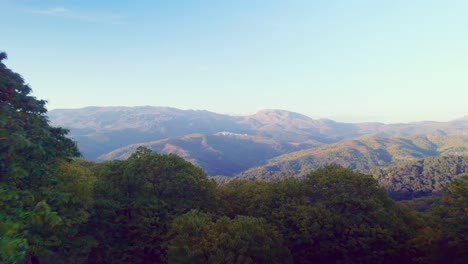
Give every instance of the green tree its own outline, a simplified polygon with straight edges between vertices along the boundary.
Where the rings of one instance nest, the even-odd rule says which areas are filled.
[[[304,183],[307,189],[303,198],[292,199],[284,203],[274,212],[271,220],[280,230],[293,256],[296,263],[307,263],[313,261],[321,263],[354,262],[360,263],[377,262],[393,262],[409,258],[406,246],[406,241],[414,236],[413,228],[419,228],[417,218],[413,215],[409,215],[405,209],[395,204],[386,194],[385,190],[378,186],[377,182],[370,176],[360,174],[336,165],[331,165],[310,173]]]
[[[446,257],[446,260],[455,263],[464,263],[468,257],[468,175],[464,175],[458,179],[453,180],[451,184],[447,187],[442,196],[440,206],[433,211],[439,221],[439,225],[446,238],[445,248],[442,248]]]
[[[193,209],[207,210],[214,199],[215,183],[199,168],[175,155],[162,155],[152,152],[148,149],[140,147],[130,158],[124,161],[105,162],[96,166],[95,171],[97,178],[95,190],[95,208],[93,216],[91,229],[99,241],[99,246],[93,250],[92,256],[93,260],[103,263],[150,263],[163,261],[165,257],[163,244],[172,219]]]
[[[57,187],[61,192],[57,193],[50,203],[53,208],[57,208],[57,213],[61,218],[62,224],[58,226],[54,232],[61,242],[57,249],[57,253],[62,256],[64,263],[81,263],[85,262],[92,247],[96,245],[96,242],[91,234],[86,234],[87,224],[94,201],[93,196],[93,187],[96,179],[92,171],[87,167],[85,162],[80,160],[70,162],[64,161],[59,162],[56,168],[55,173],[58,182]],[[57,262],[57,257],[55,256],[54,262]]]
[[[191,211],[173,220],[171,227],[171,233],[172,238],[169,242],[168,247],[168,259],[169,263],[292,263],[288,249],[284,246],[281,235],[270,225],[262,218],[258,218],[246,216],[236,216],[233,220],[223,216],[214,222],[211,216],[197,211]]]
[[[5,53],[0,53],[0,189],[2,193],[0,200],[0,235],[1,239],[0,246],[1,257],[4,262],[17,262],[27,256],[31,258],[50,254],[60,243],[52,230],[61,223],[61,219],[56,212],[57,208],[50,207],[54,197],[59,196],[62,191],[56,187],[59,183],[54,173],[58,160],[68,160],[79,155],[75,142],[67,138],[68,130],[50,126],[46,114],[45,101],[37,99],[29,94],[33,91],[24,82],[21,76],[7,68],[3,62],[7,57]]]
[[[270,191],[269,187],[272,183],[262,182],[255,182],[243,180],[234,180],[224,185],[218,186],[216,194],[216,204],[215,211],[217,211],[219,215],[225,215],[232,218],[238,215],[245,215],[259,217],[269,214],[269,195]]]

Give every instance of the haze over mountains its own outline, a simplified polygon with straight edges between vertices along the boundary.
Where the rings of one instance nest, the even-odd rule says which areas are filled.
[[[300,172],[332,163],[337,163],[355,169],[365,171],[375,167],[382,167],[400,161],[416,159],[424,157],[450,154],[459,155],[468,153],[468,116],[448,122],[420,122],[401,124],[363,123],[342,123],[327,119],[313,119],[302,114],[281,110],[262,110],[255,114],[246,116],[234,116],[219,114],[207,111],[183,110],[166,107],[89,107],[78,109],[62,109],[49,111],[49,115],[52,125],[71,129],[71,137],[77,141],[84,158],[98,161],[127,158],[138,146],[143,145],[161,153],[174,153],[201,167],[211,176],[218,175],[232,176],[239,175],[250,177],[254,174],[271,176],[271,172],[288,170]]]

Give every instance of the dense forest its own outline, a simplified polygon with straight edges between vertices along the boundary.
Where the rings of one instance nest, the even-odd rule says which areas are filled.
[[[442,156],[438,157],[431,157],[413,161],[394,164],[382,169],[375,169],[371,172],[377,180],[388,192],[391,198],[398,200],[410,200],[416,198],[435,195],[439,195],[448,184],[454,179],[468,174],[468,157],[458,156]]]
[[[429,178],[439,177],[440,185],[424,179],[414,188],[432,199],[430,208],[417,212],[417,205],[392,200],[384,187],[393,195],[400,182],[405,183],[406,174],[398,174],[399,169],[391,167],[379,174],[382,179],[394,172],[400,176],[391,181],[378,181],[372,176],[358,173],[338,165],[331,165],[309,172],[301,179],[289,178],[274,182],[234,180],[220,186],[201,169],[176,155],[161,155],[143,147],[138,148],[128,159],[97,163],[81,159],[76,144],[67,137],[68,130],[50,126],[46,113],[45,102],[32,96],[31,89],[19,75],[0,62],[0,258],[2,263],[347,263],[464,263],[468,257],[468,176],[466,172],[466,159],[449,157],[404,165],[410,176],[419,172]],[[6,53],[0,53],[0,60],[6,59]],[[418,195],[403,197],[410,199],[424,195]]]

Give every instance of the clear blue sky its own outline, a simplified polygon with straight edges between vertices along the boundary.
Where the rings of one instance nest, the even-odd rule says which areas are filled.
[[[340,121],[378,121],[390,123],[429,120],[452,120],[468,114],[468,1],[395,0],[369,1],[349,0],[219,1],[174,0],[160,1],[12,1],[0,0],[0,49],[8,53],[7,65],[25,78],[38,98],[49,100],[48,110],[59,108],[77,108],[87,106],[129,106],[144,105],[169,106],[184,109],[203,109],[220,113],[239,114],[251,114],[263,108],[285,109],[305,114],[315,118],[330,118]]]

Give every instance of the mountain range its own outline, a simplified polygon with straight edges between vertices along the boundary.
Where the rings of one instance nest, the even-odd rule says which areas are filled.
[[[255,114],[244,116],[233,116],[198,110],[181,110],[176,108],[144,106],[142,107],[89,107],[78,109],[60,109],[50,111],[48,115],[52,125],[70,129],[70,136],[77,141],[84,158],[97,161],[127,158],[140,144],[160,153],[174,153],[201,167],[210,175],[238,176],[250,178],[255,177],[273,177],[278,174],[301,173],[331,163],[337,163],[356,170],[367,171],[373,168],[387,166],[396,162],[441,155],[468,155],[468,116],[448,122],[420,122],[399,124],[367,123],[342,123],[327,119],[314,119],[301,114],[283,110],[262,110]]]

